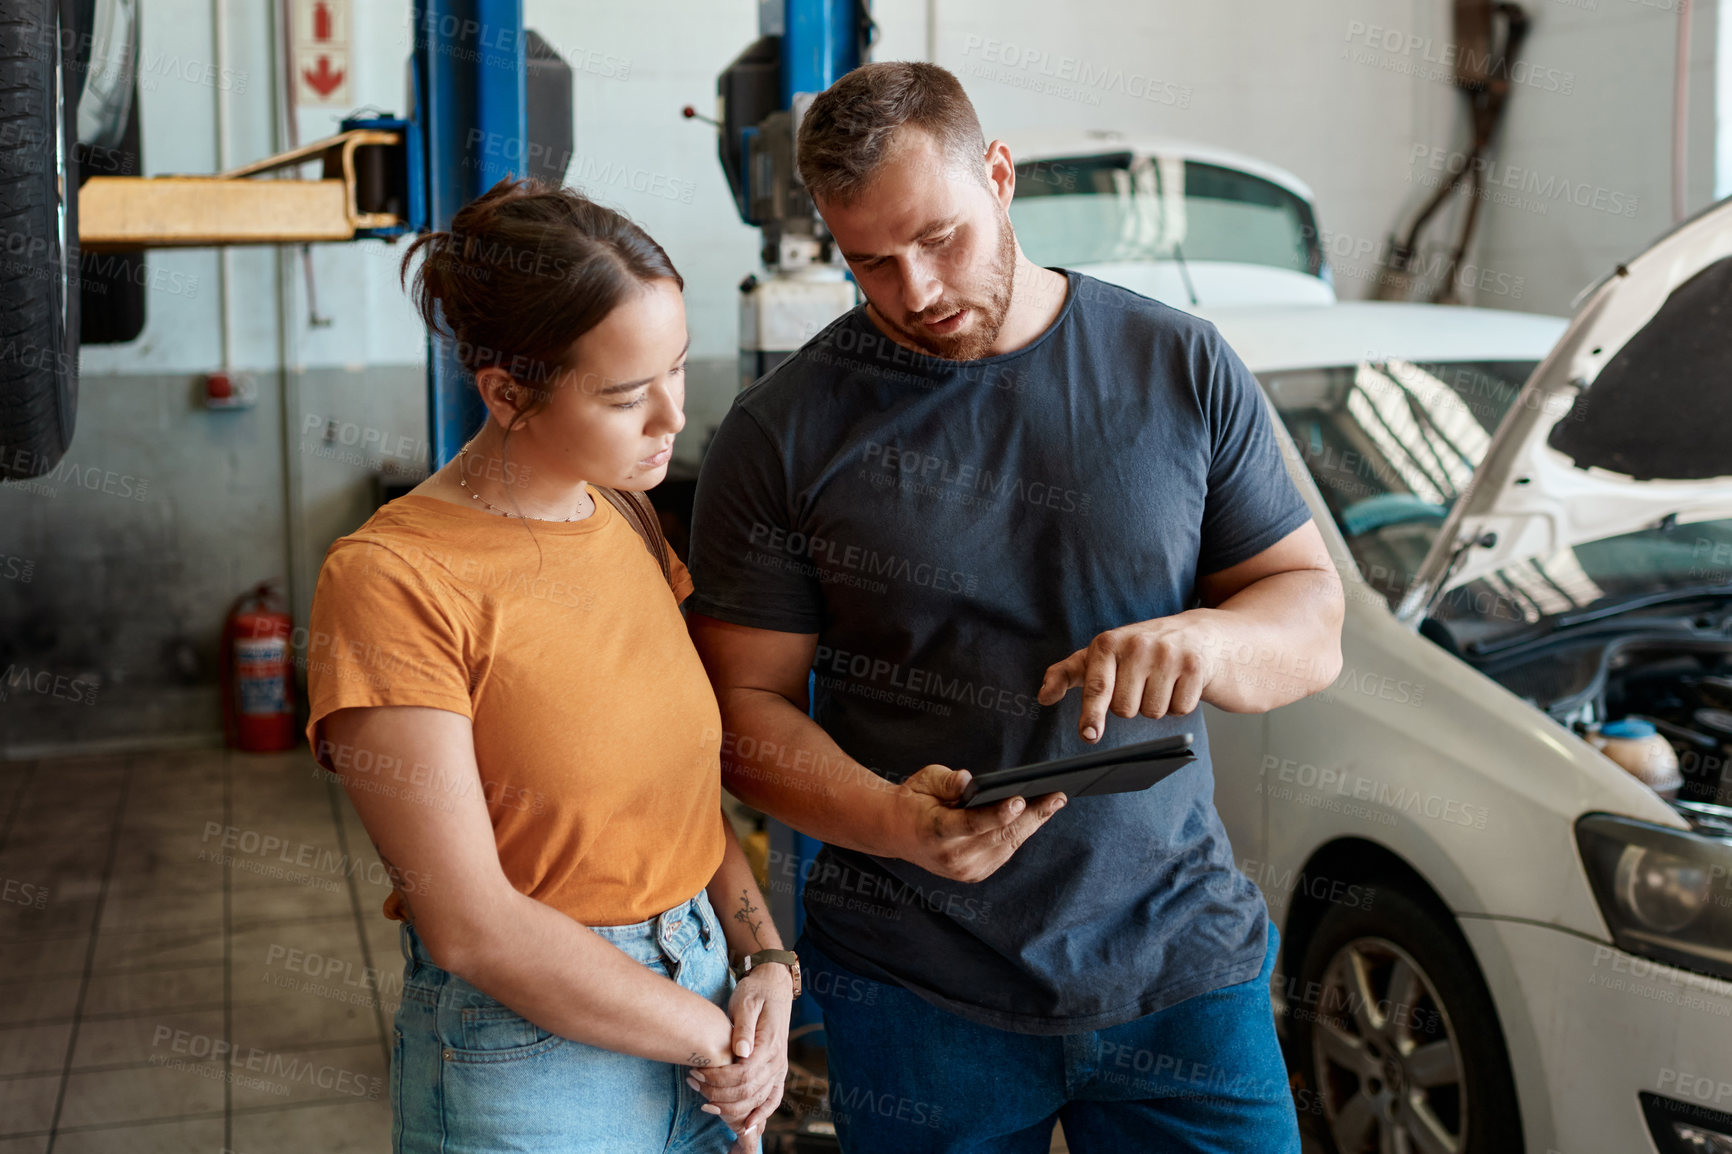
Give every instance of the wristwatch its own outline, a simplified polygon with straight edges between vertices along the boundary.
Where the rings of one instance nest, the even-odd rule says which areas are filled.
[[[764,964],[777,963],[787,965],[792,977],[792,996],[797,999],[802,991],[801,971],[798,956],[792,951],[772,949],[764,949],[745,956],[737,973],[737,977],[742,978],[749,974],[752,970]]]

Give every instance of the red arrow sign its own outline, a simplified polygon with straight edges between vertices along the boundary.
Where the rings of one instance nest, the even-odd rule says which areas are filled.
[[[321,55],[318,59],[317,70],[303,69],[303,77],[310,87],[323,96],[329,96],[343,81],[345,74],[344,70],[331,71],[329,57]]]

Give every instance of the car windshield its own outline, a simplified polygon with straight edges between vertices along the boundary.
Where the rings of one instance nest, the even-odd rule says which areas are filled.
[[[1459,639],[1484,641],[1563,616],[1652,596],[1732,587],[1732,519],[1665,524],[1565,548],[1546,558],[1535,558],[1475,580],[1447,593],[1431,611],[1434,617],[1451,623]]]
[[[1322,254],[1311,206],[1305,199],[1271,181],[1231,168],[1177,158],[1137,156],[1130,151],[1018,163],[1016,192],[1009,212],[1021,246],[1030,259],[1043,266],[1068,267],[1109,262],[1172,260],[1177,251],[1186,262],[1217,261],[1270,266],[1317,276],[1322,269]]]
[[[1442,523],[1479,464],[1493,434],[1538,362],[1528,360],[1419,363],[1385,358],[1351,365],[1266,373],[1260,379],[1346,540],[1364,579],[1394,606],[1409,588]]]

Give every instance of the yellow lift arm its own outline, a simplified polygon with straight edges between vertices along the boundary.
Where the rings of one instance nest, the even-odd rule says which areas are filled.
[[[393,149],[403,141],[400,133],[357,128],[214,176],[90,177],[78,190],[79,244],[85,251],[132,250],[146,248],[296,243],[351,240],[359,230],[402,226],[404,218],[389,212],[361,212],[356,157],[359,149],[378,145]],[[321,179],[254,179],[262,175],[297,167],[317,159],[324,161]]]

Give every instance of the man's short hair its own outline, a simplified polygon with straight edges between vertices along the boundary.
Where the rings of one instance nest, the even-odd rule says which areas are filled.
[[[803,118],[797,135],[798,172],[812,198],[851,206],[872,181],[890,152],[898,130],[907,124],[930,133],[948,161],[988,185],[984,171],[985,141],[974,107],[956,76],[941,66],[923,62],[877,62],[865,64],[847,73],[814,99]]]

